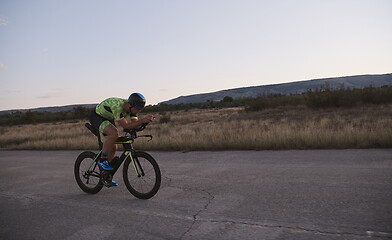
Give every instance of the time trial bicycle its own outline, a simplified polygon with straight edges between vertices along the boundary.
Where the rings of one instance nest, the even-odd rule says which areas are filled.
[[[113,177],[123,162],[123,180],[129,192],[136,197],[142,199],[148,199],[154,196],[159,190],[161,182],[161,174],[160,169],[155,159],[148,153],[141,151],[136,151],[133,146],[135,139],[143,137],[149,138],[149,142],[153,139],[152,135],[137,135],[137,132],[143,131],[148,124],[143,124],[137,129],[132,130],[124,129],[125,135],[117,139],[116,144],[123,144],[123,152],[120,157],[116,156],[110,163],[114,170],[107,171],[102,169],[97,163],[102,153],[102,145],[103,145],[99,131],[90,124],[86,122],[85,126],[97,137],[100,151],[96,153],[89,151],[85,151],[80,154],[75,161],[74,170],[75,178],[78,185],[84,192],[92,194],[98,193],[104,186],[111,187]]]

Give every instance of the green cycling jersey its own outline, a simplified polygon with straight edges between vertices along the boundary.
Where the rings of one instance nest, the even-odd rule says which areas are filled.
[[[101,116],[107,119],[112,120],[119,120],[127,116],[129,114],[125,111],[124,107],[124,103],[128,100],[120,98],[116,98],[112,97],[114,98],[109,98],[103,101],[99,104],[96,107],[96,113]],[[130,114],[131,119],[137,119],[137,116],[135,115]]]
[[[128,101],[126,99],[118,98],[108,98],[97,105],[95,110],[97,114],[104,118],[109,120],[107,120],[102,122],[99,127],[99,132],[103,133],[105,128],[109,125],[114,124],[114,120],[118,121],[119,120],[127,116],[129,114],[125,111],[124,106],[124,102]],[[137,120],[137,116],[130,113],[129,115],[132,121],[134,119]]]

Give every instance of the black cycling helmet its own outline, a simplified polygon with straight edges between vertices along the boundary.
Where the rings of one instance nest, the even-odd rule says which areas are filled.
[[[133,107],[137,108],[139,110],[143,109],[145,105],[146,101],[145,97],[142,94],[138,93],[133,93],[129,96],[128,101],[131,105]]]

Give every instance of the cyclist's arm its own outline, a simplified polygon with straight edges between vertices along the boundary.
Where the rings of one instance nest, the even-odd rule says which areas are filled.
[[[143,118],[136,120],[137,119],[133,119],[129,122],[124,118],[117,120],[117,124],[118,122],[120,126],[126,129],[133,129],[138,128],[141,124],[151,122],[154,118],[154,116],[150,115],[152,116],[147,116]]]

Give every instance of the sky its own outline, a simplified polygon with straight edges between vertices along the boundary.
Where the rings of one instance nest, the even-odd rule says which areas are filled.
[[[146,97],[147,103],[152,105],[181,96],[241,87],[264,85],[321,78],[368,74],[392,73],[392,1],[386,0],[170,0],[0,0],[0,110],[25,109],[40,107],[98,103],[109,97],[127,98],[132,92],[140,92]]]

